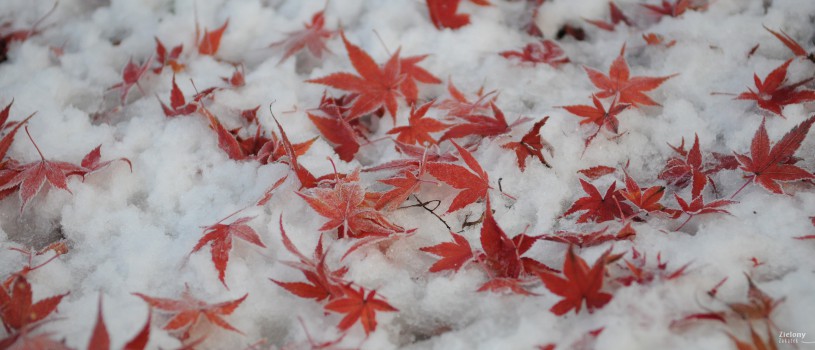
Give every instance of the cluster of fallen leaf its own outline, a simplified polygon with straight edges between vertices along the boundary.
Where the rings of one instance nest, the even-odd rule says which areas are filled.
[[[796,155],[815,120],[815,116],[806,119],[773,143],[764,125],[782,114],[784,106],[815,101],[815,92],[804,87],[812,78],[788,84],[788,66],[815,59],[788,35],[769,30],[801,59],[791,58],[762,79],[754,75],[755,88],[737,95],[736,99],[753,101],[770,116],[759,124],[747,154],[702,152],[698,135],[688,150],[683,139],[656,179],[635,180],[628,169],[599,165],[580,171],[583,194],[560,217],[588,227],[590,232],[520,233],[508,236],[493,216],[489,192],[513,201],[514,197],[498,188],[473,154],[484,142],[497,142],[531,119],[520,116],[511,124],[498,104],[498,92],[481,90],[469,96],[448,81],[448,98],[421,100],[422,86],[443,83],[437,76],[419,65],[428,55],[402,56],[398,49],[381,65],[340,31],[328,30],[321,10],[300,31],[289,33],[287,39],[270,46],[283,49],[281,63],[305,50],[319,61],[327,50],[326,42],[339,33],[355,73],[338,72],[306,82],[328,86],[318,106],[305,113],[342,162],[354,160],[361,148],[380,140],[372,140],[374,122],[388,114],[396,126],[386,133],[402,158],[343,174],[336,171],[316,176],[299,161],[318,137],[294,144],[276,118],[276,130],[265,130],[258,119],[258,107],[237,113],[242,127],[228,129],[210,109],[219,90],[240,88],[245,84],[242,64],[234,62],[235,74],[223,78],[224,84],[187,95],[180,89],[173,76],[169,105],[157,97],[166,117],[202,116],[210,126],[219,146],[231,160],[287,164],[291,175],[279,179],[252,207],[266,205],[287,182],[296,183],[296,192],[323,221],[317,246],[309,258],[286,236],[284,214],[278,220],[283,247],[298,260],[285,264],[302,272],[304,281],[270,280],[293,295],[320,303],[327,313],[343,314],[337,325],[340,338],[311,346],[321,348],[337,345],[358,322],[366,335],[376,330],[378,313],[399,311],[375,291],[346,278],[345,258],[362,249],[385,249],[395,241],[410,236],[419,228],[403,228],[388,217],[411,199],[449,228],[451,240],[419,249],[438,259],[427,270],[431,273],[454,273],[469,266],[483,271],[486,281],[477,291],[537,296],[533,289],[541,285],[559,299],[549,310],[556,315],[598,310],[611,301],[616,290],[635,284],[646,285],[683,277],[689,264],[671,270],[658,253],[655,264],[649,264],[644,253],[607,250],[591,265],[579,255],[580,249],[637,237],[632,222],[658,221],[665,231],[680,231],[694,216],[726,213],[744,187],[755,184],[775,194],[784,194],[797,184],[815,179],[812,172],[797,165],[801,159]],[[623,137],[620,118],[629,110],[659,104],[647,94],[677,74],[658,77],[632,76],[623,47],[607,73],[585,66],[589,81],[597,88],[590,105],[565,105],[561,108],[578,117],[584,128],[584,153],[599,134],[611,139]],[[0,316],[7,335],[0,343],[0,349],[65,349],[57,334],[38,331],[68,293],[35,301],[26,275],[68,251],[65,241],[41,251],[18,250],[29,257],[29,264],[7,278],[0,289]],[[0,197],[19,193],[22,212],[45,184],[68,192],[67,177],[86,177],[112,163],[101,159],[100,146],[90,152],[79,165],[47,159],[37,147],[41,160],[25,164],[5,156],[17,133],[31,117],[8,123],[11,103],[0,114],[0,129],[5,133],[0,142]],[[133,294],[169,318],[162,328],[177,335],[187,349],[207,341],[191,335],[202,318],[222,329],[242,333],[225,320],[248,296],[215,304],[197,299],[188,289],[177,299]],[[775,330],[771,312],[781,300],[768,296],[748,278],[747,302],[726,302],[727,310],[708,312],[693,312],[674,323],[679,328],[703,321],[749,320],[752,345],[730,335],[739,349],[774,349],[771,334],[765,340],[752,329],[752,321],[764,321],[768,333]],[[267,247],[241,210],[205,227],[190,255],[207,249],[223,287],[235,238],[261,248]],[[109,89],[119,91],[121,106],[127,106],[129,93],[134,86],[145,95],[139,82],[146,73],[161,74],[165,66],[175,73],[185,71],[183,45],[167,49],[157,37],[155,55],[141,64],[127,63],[120,82]],[[519,139],[501,143],[502,148],[515,154],[520,172],[531,166],[548,166],[557,149],[539,136],[549,117],[541,117]],[[571,62],[555,41],[546,39],[500,55],[523,64],[544,63],[556,68]],[[459,0],[427,0],[428,18],[438,29],[458,29],[470,23],[469,15],[458,13]],[[482,217],[466,226],[480,225],[480,248],[453,230],[442,216],[465,209],[483,208]],[[546,266],[529,252],[540,239],[568,245],[562,266]],[[685,0],[642,5],[659,16],[677,17],[690,10],[704,11],[706,4]],[[229,23],[196,37],[198,55],[216,55]],[[739,171],[747,182],[733,194],[723,195],[716,186],[717,173]],[[609,21],[587,20],[602,30],[614,31],[618,25],[637,26],[611,1]],[[89,349],[108,349],[111,343],[102,318],[102,297]],[[325,242],[350,239],[353,243],[338,262],[329,259]],[[144,327],[124,348],[144,349],[149,338],[152,313]],[[34,28],[0,35],[3,47],[37,33]],[[531,35],[540,34],[533,23],[541,2],[530,1],[530,20],[524,27]],[[572,347],[587,346],[603,329],[591,330]],[[649,45],[673,46],[653,33],[642,36]],[[383,174],[375,185],[361,182],[360,172]],[[604,177],[614,178],[603,194],[593,182]],[[51,254],[51,258],[33,267],[32,258]],[[441,187],[453,194],[450,198],[437,197]],[[470,0],[478,6],[492,6],[487,0]],[[713,299],[724,280],[708,292]],[[411,107],[409,111],[400,110],[400,100]],[[419,196],[436,196],[432,201],[422,201]],[[556,344],[545,344],[540,349],[554,349]],[[444,203],[445,213],[435,212]]]

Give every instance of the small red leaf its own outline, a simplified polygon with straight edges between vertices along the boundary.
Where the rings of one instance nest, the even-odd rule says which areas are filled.
[[[600,90],[596,95],[600,98],[605,98],[615,96],[621,104],[630,104],[635,107],[642,105],[649,106],[658,106],[659,104],[643,93],[654,90],[667,80],[677,75],[658,77],[631,77],[628,64],[624,58],[624,46],[619,55],[613,62],[609,70],[609,74],[606,75],[592,68],[584,67],[584,68],[593,84]]]
[[[274,48],[281,48],[284,52],[278,64],[282,63],[292,56],[306,48],[316,59],[322,59],[323,52],[330,52],[326,45],[326,41],[335,35],[335,31],[324,29],[325,22],[324,11],[319,11],[312,16],[310,23],[305,23],[303,29],[288,33],[285,39],[271,44],[269,47]]]
[[[754,82],[756,86],[756,90],[749,88],[747,92],[740,93],[735,99],[756,101],[759,108],[769,111],[783,117],[782,110],[784,106],[789,105],[798,104],[806,102],[815,101],[815,90],[797,89],[810,81],[814,78],[810,78],[791,84],[785,84],[787,76],[787,70],[793,59],[790,59],[781,65],[768,74],[764,81],[754,74]]]
[[[429,272],[438,272],[446,270],[452,270],[457,271],[474,257],[472,249],[467,239],[460,235],[450,232],[454,242],[446,242],[433,246],[420,248],[421,251],[442,257],[429,268]]]
[[[552,157],[554,148],[546,141],[541,138],[540,133],[540,129],[548,121],[549,117],[547,116],[535,123],[528,133],[523,136],[520,142],[510,142],[501,146],[504,148],[514,150],[516,154],[519,169],[523,172],[526,166],[526,159],[529,157],[536,157],[545,167],[551,167],[543,157],[542,150],[545,148]]]
[[[612,167],[606,166],[596,166],[589,168],[580,170],[577,172],[586,177],[590,180],[595,180],[601,177],[606,175],[613,174],[617,169]]]
[[[215,55],[219,49],[222,36],[224,32],[227,29],[229,22],[228,18],[227,20],[221,27],[216,29],[212,31],[205,30],[204,34],[200,41],[197,43],[198,49],[199,54],[204,55]]]
[[[611,300],[612,295],[601,291],[604,277],[607,252],[597,260],[591,268],[582,258],[576,255],[571,246],[567,251],[563,269],[564,278],[547,272],[539,273],[540,278],[548,290],[564,298],[549,310],[556,315],[563,315],[573,309],[579,314],[584,299],[589,313],[604,306]]]
[[[194,253],[201,249],[206,245],[210,245],[211,254],[211,258],[219,274],[219,279],[226,287],[225,276],[234,237],[263,248],[267,247],[261,241],[256,231],[245,223],[254,218],[252,217],[242,217],[229,224],[222,224],[221,221],[205,228],[203,237],[201,237],[193,249],[190,254]]]
[[[357,290],[348,285],[343,287],[346,295],[342,298],[336,299],[325,305],[325,309],[329,311],[346,314],[344,318],[339,322],[338,328],[343,331],[347,330],[359,321],[363,327],[366,335],[376,330],[377,325],[376,318],[376,312],[394,312],[399,311],[382,299],[376,298],[376,291],[372,290],[366,294],[366,290],[361,287]]]

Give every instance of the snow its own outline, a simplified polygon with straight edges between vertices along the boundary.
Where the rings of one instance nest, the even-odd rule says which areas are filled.
[[[121,81],[121,71],[130,58],[140,63],[152,57],[156,36],[169,48],[182,43],[185,68],[175,79],[188,100],[196,90],[219,85],[236,70],[230,62],[244,64],[247,86],[218,91],[210,108],[228,128],[240,126],[239,111],[260,105],[259,118],[265,130],[275,130],[269,105],[295,144],[320,134],[303,112],[318,105],[325,87],[304,81],[353,69],[338,36],[327,42],[331,53],[320,63],[301,55],[278,65],[281,53],[268,48],[326,6],[327,29],[342,27],[348,39],[382,63],[399,48],[403,56],[430,54],[420,65],[446,82],[420,86],[421,98],[448,98],[445,85],[448,79],[470,97],[479,87],[500,92],[497,102],[511,122],[524,116],[537,120],[551,116],[540,134],[556,148],[548,169],[532,158],[524,173],[517,168],[514,153],[501,148],[502,143],[520,138],[533,123],[516,126],[511,134],[483,140],[475,155],[496,187],[518,200],[491,191],[496,220],[508,235],[552,233],[559,230],[589,232],[605,225],[580,225],[560,215],[583,194],[576,171],[597,165],[624,167],[644,186],[663,185],[656,177],[683,137],[689,148],[696,133],[704,152],[746,153],[763,116],[774,142],[815,111],[815,103],[787,106],[784,119],[758,110],[754,104],[711,92],[739,93],[753,86],[753,73],[763,78],[792,54],[763,28],[782,29],[811,52],[815,2],[804,0],[714,0],[706,11],[659,19],[640,8],[635,0],[616,2],[641,28],[618,25],[615,32],[600,31],[581,19],[608,19],[606,0],[553,0],[543,3],[537,23],[549,39],[566,23],[584,27],[588,40],[558,40],[572,62],[560,67],[518,64],[496,54],[535,41],[519,28],[523,1],[493,0],[494,7],[479,7],[465,1],[458,11],[470,14],[472,23],[458,30],[437,30],[428,19],[423,0],[234,0],[62,0],[29,41],[11,44],[7,61],[0,64],[0,106],[13,101],[11,121],[37,112],[28,124],[32,136],[47,159],[78,163],[86,153],[101,143],[103,160],[128,157],[134,169],[119,161],[85,178],[71,177],[66,190],[42,190],[21,214],[17,194],[0,201],[0,277],[23,268],[26,258],[8,247],[40,247],[64,237],[70,252],[30,274],[35,300],[70,291],[51,320],[39,328],[74,348],[86,348],[96,319],[97,299],[104,296],[104,313],[115,349],[134,336],[146,318],[148,306],[132,293],[176,299],[187,285],[196,297],[215,303],[250,296],[226,319],[245,334],[232,333],[202,321],[193,336],[209,335],[200,349],[242,349],[264,338],[263,348],[309,345],[305,328],[316,343],[337,338],[340,314],[325,314],[320,303],[296,297],[269,280],[300,281],[303,275],[280,262],[298,259],[283,248],[277,221],[281,216],[288,235],[300,250],[310,256],[324,221],[295,193],[300,186],[292,175],[264,207],[251,206],[276,181],[290,172],[286,164],[229,160],[204,118],[196,115],[166,118],[157,100],[169,101],[173,70],[145,74],[120,109],[118,92],[106,89]],[[368,247],[339,260],[353,242],[326,233],[330,266],[350,266],[347,279],[376,291],[400,312],[377,314],[378,329],[368,337],[356,324],[339,345],[369,349],[525,349],[553,342],[564,349],[590,331],[602,327],[595,349],[734,349],[728,333],[748,340],[749,329],[746,321],[704,321],[678,329],[670,323],[693,313],[728,309],[723,301],[744,302],[748,274],[767,295],[784,300],[772,315],[779,330],[814,333],[815,295],[811,292],[815,243],[792,238],[815,233],[808,217],[815,215],[815,196],[811,185],[789,183],[790,195],[774,195],[756,185],[748,186],[728,209],[732,215],[698,215],[680,233],[672,231],[681,221],[658,218],[635,225],[637,239],[613,244],[614,253],[629,253],[633,245],[655,265],[658,251],[672,270],[690,262],[686,275],[673,280],[611,287],[613,300],[597,312],[555,316],[548,309],[560,299],[539,283],[530,288],[540,297],[475,292],[488,278],[474,263],[456,273],[427,273],[435,258],[418,249],[451,240],[444,224],[421,208],[398,209],[387,217],[405,228],[418,228],[415,235],[395,241],[383,251]],[[611,140],[602,132],[583,154],[585,130],[577,118],[558,106],[588,104],[594,89],[582,66],[606,72],[624,44],[633,76],[675,76],[648,94],[662,106],[626,110],[619,118],[624,136]],[[218,279],[207,248],[190,255],[204,228],[243,208],[268,249],[235,240],[224,287]],[[328,142],[321,139],[299,160],[317,176],[333,172],[330,156],[341,173],[399,158],[388,140],[365,146],[350,164],[338,160]],[[23,0],[0,1],[0,20],[25,29],[50,9],[52,3]],[[203,31],[230,22],[217,57],[198,56],[195,47],[195,18]],[[161,327],[169,315],[155,310],[149,349],[178,348],[182,343]],[[566,245],[541,241],[527,254],[550,266],[561,266]],[[7,155],[24,163],[40,159],[22,129]],[[456,229],[482,215],[483,202],[442,217]],[[744,184],[740,171],[725,171],[714,176],[721,194],[731,194]],[[424,200],[444,198],[439,214],[449,206],[453,191],[425,183],[419,196]],[[797,153],[802,169],[815,170],[815,139],[811,134]],[[815,64],[796,58],[790,67],[791,82],[814,76]],[[646,46],[640,35],[655,32],[678,42],[671,48]],[[370,190],[381,190],[384,173],[362,173],[362,183]],[[579,250],[579,255],[592,264],[611,244]],[[386,115],[370,139],[380,138],[395,125]],[[480,224],[460,233],[478,248]],[[401,99],[396,125],[406,125],[409,108]],[[726,276],[728,280],[715,300],[704,294]],[[593,182],[602,192],[614,181],[611,176]],[[665,202],[676,206],[670,193]]]

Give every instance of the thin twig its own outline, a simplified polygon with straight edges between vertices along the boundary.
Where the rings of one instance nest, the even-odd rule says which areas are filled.
[[[418,203],[416,204],[400,207],[396,209],[403,209],[415,207],[420,207],[424,209],[430,213],[434,216],[446,226],[448,230],[452,230],[451,226],[434,211],[440,206],[441,202],[440,200],[433,200],[425,202],[421,200],[415,195],[412,196]],[[427,205],[435,202],[436,206],[431,209]]]

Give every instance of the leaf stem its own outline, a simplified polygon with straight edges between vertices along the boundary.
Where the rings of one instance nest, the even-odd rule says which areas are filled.
[[[216,222],[216,225],[219,224],[224,221],[242,211],[248,208],[249,207],[244,207],[233,212],[227,216]]]
[[[678,231],[684,227],[695,215],[693,214],[687,214],[689,215],[687,219],[679,226],[675,229],[672,231]]]
[[[26,133],[43,161],[45,160],[45,159],[41,151],[36,143],[30,133],[27,125],[26,124],[25,129]]]
[[[743,190],[748,185],[754,180],[755,176],[751,176],[738,190],[729,197],[731,200]]]

